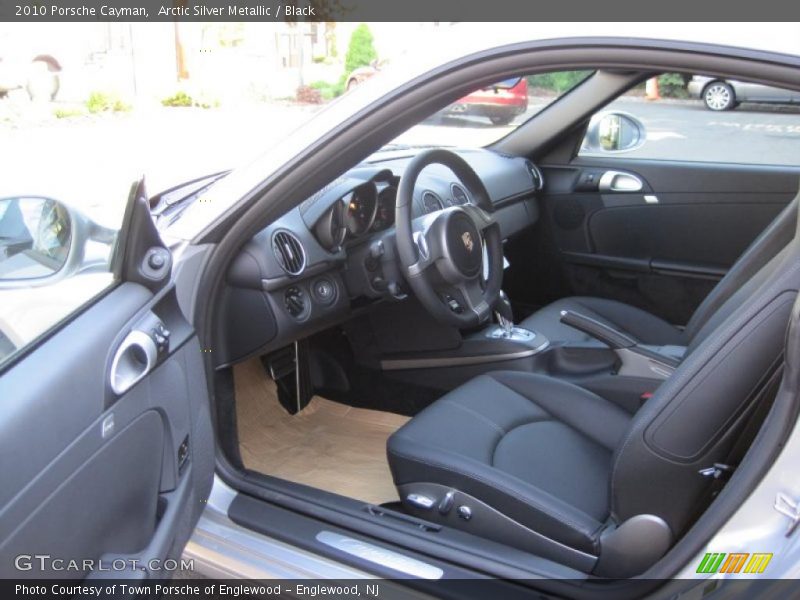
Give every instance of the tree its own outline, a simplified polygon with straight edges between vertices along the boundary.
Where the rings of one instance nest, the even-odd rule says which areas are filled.
[[[349,43],[345,61],[345,74],[349,74],[354,70],[360,67],[368,65],[377,58],[377,53],[373,44],[373,36],[368,26],[362,23],[354,30]]]

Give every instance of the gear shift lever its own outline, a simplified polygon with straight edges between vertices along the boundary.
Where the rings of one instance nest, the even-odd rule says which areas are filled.
[[[511,305],[507,295],[501,289],[498,300],[494,307],[494,313],[499,326],[503,331],[504,337],[511,337],[513,333],[514,328],[513,313]]]

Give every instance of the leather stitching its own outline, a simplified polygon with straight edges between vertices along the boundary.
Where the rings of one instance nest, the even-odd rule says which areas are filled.
[[[542,418],[540,419],[536,419],[517,424],[516,424],[510,429],[506,432],[506,436],[518,428],[533,424],[540,423],[553,422],[553,419]],[[502,436],[497,442],[492,450],[491,455],[491,461],[490,466],[494,467],[495,463],[495,457],[498,449],[505,436]]]
[[[475,417],[494,428],[495,430],[500,431],[501,437],[507,434],[505,429],[484,415],[475,410],[465,406],[463,406],[451,400],[445,398],[438,401],[442,404],[445,404],[461,410]]]

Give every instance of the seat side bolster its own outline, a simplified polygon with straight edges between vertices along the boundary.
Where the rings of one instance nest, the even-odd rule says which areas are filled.
[[[396,486],[419,482],[433,482],[453,488],[481,499],[496,509],[502,507],[502,512],[514,520],[555,540],[582,551],[596,553],[600,531],[604,525],[589,515],[542,490],[510,476],[498,477],[498,472],[489,466],[435,446],[427,445],[412,437],[408,437],[399,432],[390,437],[387,447],[392,472]]]
[[[534,375],[510,371],[503,371],[490,374],[498,383],[533,402],[559,421],[567,425],[611,451],[616,449],[630,426],[631,415],[616,405],[593,393],[574,384],[542,375]]]
[[[610,500],[612,514],[621,521],[639,514],[654,514],[664,519],[674,533],[682,531],[707,483],[697,470],[723,460],[737,431],[741,410],[756,396],[760,384],[780,355],[787,323],[800,286],[800,240],[787,249],[783,265],[742,305],[706,338],[634,418],[629,431],[614,457],[611,477]],[[675,489],[683,490],[679,497],[669,492]],[[652,484],[641,486],[644,477]]]

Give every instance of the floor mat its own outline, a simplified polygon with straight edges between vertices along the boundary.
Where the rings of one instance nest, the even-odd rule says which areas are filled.
[[[234,367],[237,419],[241,456],[247,468],[294,482],[308,485],[375,504],[398,500],[386,459],[386,440],[410,418],[391,413],[347,406],[316,396],[299,414],[291,415],[278,403],[276,385],[266,375],[259,359],[253,359]]]

